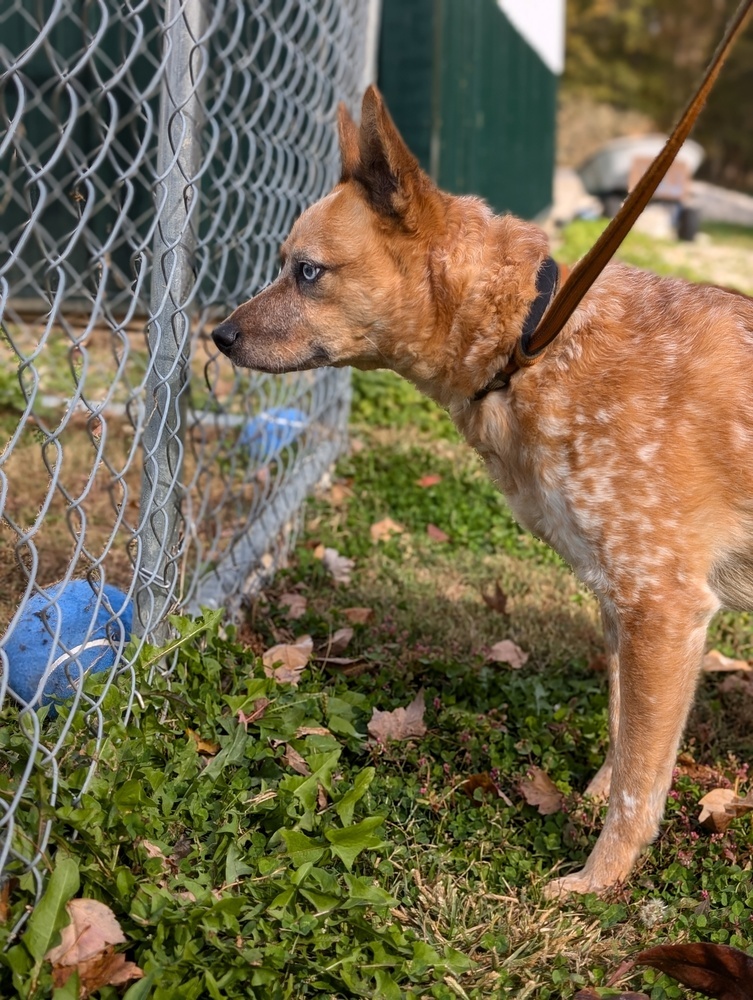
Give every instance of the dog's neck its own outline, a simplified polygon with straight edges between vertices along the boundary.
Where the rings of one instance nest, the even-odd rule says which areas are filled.
[[[561,269],[553,257],[549,256],[544,259],[539,268],[536,279],[536,297],[531,304],[524,321],[518,344],[524,354],[528,354],[531,341],[545,313],[551,304],[567,272],[567,268]],[[509,386],[510,378],[519,368],[516,348],[516,360],[497,372],[493,378],[471,398],[473,402],[479,402],[492,392],[503,391]]]
[[[491,382],[507,362],[524,327],[525,320],[538,294],[536,280],[541,264],[548,254],[548,239],[538,227],[511,216],[494,216],[485,204],[476,198],[450,198],[447,229],[433,245],[428,262],[427,299],[423,328],[406,334],[406,350],[394,369],[448,410],[470,399]]]

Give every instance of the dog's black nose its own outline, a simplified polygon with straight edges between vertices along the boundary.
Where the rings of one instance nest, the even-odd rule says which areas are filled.
[[[240,331],[234,324],[226,321],[218,326],[212,333],[212,337],[215,343],[222,351],[226,351],[230,349],[239,335]]]

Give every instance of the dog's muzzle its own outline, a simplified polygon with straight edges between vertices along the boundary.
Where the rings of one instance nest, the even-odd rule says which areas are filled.
[[[232,323],[226,321],[218,326],[212,333],[212,338],[217,346],[222,352],[227,354],[234,344],[240,334],[239,328]]]

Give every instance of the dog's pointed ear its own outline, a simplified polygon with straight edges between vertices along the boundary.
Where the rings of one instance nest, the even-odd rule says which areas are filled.
[[[355,175],[360,162],[359,139],[358,128],[343,101],[338,104],[337,116],[340,152],[341,156],[341,181],[346,181]]]
[[[432,185],[428,177],[423,173],[417,160],[409,150],[399,133],[387,110],[381,95],[375,86],[370,85],[364,94],[359,138],[360,164],[354,176],[365,188],[371,204],[380,214],[401,218],[405,216],[409,204],[422,189]]]

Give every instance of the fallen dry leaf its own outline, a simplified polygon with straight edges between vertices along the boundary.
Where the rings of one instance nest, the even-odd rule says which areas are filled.
[[[305,635],[292,644],[279,644],[272,647],[262,654],[262,658],[266,675],[273,678],[280,683],[288,683],[296,687],[299,682],[301,673],[309,661],[313,650],[313,641],[310,635]]]
[[[528,773],[528,778],[521,781],[518,786],[520,791],[527,803],[536,807],[541,815],[549,815],[563,810],[564,796],[545,772],[539,768],[531,767]]]
[[[220,748],[220,744],[216,742],[203,739],[197,732],[189,728],[185,730],[186,735],[193,740],[199,753],[205,756],[213,756],[217,754]]]
[[[481,772],[470,776],[458,786],[466,794],[479,806],[479,797],[474,794],[477,790],[481,791],[482,795],[502,799],[508,805],[512,806],[512,802],[509,799],[502,791],[488,772]]]
[[[738,797],[732,789],[716,788],[707,793],[698,801],[702,809],[698,817],[700,824],[713,832],[720,833],[727,829],[734,818],[734,813],[728,812],[727,807],[736,801]]]
[[[350,627],[345,627],[335,631],[327,647],[328,654],[338,655],[346,649],[353,637],[355,631]]]
[[[488,772],[482,772],[470,776],[461,783],[460,789],[479,805],[479,801],[475,794],[477,790],[481,791],[482,795],[496,798],[500,797],[499,789],[496,783]]]
[[[310,769],[304,758],[292,747],[286,743],[285,750],[282,756],[283,763],[300,775],[307,776],[311,773]]]
[[[334,483],[330,491],[330,503],[334,506],[341,506],[352,494],[352,490],[346,483]]]
[[[391,711],[380,711],[374,707],[371,719],[367,725],[368,733],[380,742],[386,742],[390,740],[403,740],[423,736],[427,730],[423,718],[425,707],[424,692],[421,688],[412,703],[405,708],[401,707]]]
[[[134,963],[127,961],[124,955],[114,951],[113,945],[125,943],[126,939],[118,922],[110,908],[95,899],[72,899],[66,907],[71,922],[61,930],[61,943],[48,951],[45,957],[52,965],[54,986],[63,987],[74,971],[78,972],[80,984],[79,997],[84,998],[106,985],[118,986],[143,977],[143,971]]]
[[[512,669],[520,669],[528,660],[529,654],[525,652],[516,644],[510,640],[502,640],[490,648],[489,655],[489,659],[495,662],[507,663]]]
[[[482,597],[485,604],[492,610],[504,615],[508,615],[507,607],[508,597],[500,587],[499,582],[495,582],[495,588],[493,593],[487,593],[482,591]]]
[[[10,880],[7,880],[0,889],[0,926],[4,925],[8,922],[10,915],[10,907],[9,902],[11,886]]]
[[[416,480],[416,485],[422,488],[429,488],[438,484],[442,481],[442,476],[438,474],[428,474]]]
[[[324,548],[321,557],[324,566],[336,583],[349,584],[351,579],[351,574],[355,566],[355,560],[342,556],[333,548]]]
[[[370,527],[370,534],[372,542],[376,543],[387,540],[394,535],[403,533],[405,529],[402,525],[388,517],[380,521],[372,524]]]
[[[307,611],[307,599],[301,594],[294,592],[289,592],[281,595],[279,602],[280,607],[287,608],[286,617],[292,620],[296,620],[302,617]]]
[[[159,861],[160,865],[160,869],[164,874],[175,873],[177,870],[177,862],[181,859],[173,855],[167,857],[161,849],[156,845],[145,839],[136,840],[136,844],[142,848],[148,857]],[[158,879],[157,884],[162,888],[166,888],[168,883],[165,879]],[[188,853],[190,852],[190,845]]]
[[[112,910],[102,902],[86,898],[72,899],[66,907],[71,922],[62,930],[60,944],[48,951],[45,958],[53,964],[66,964],[73,965],[97,955],[110,945],[125,943],[126,938]]]
[[[671,976],[687,987],[719,1000],[753,1000],[753,958],[742,951],[729,946],[709,943],[663,945],[642,952],[635,957],[636,963],[650,966]]]
[[[122,986],[131,981],[143,978],[144,973],[135,963],[128,961],[122,953],[115,952],[113,948],[107,948],[97,956],[79,963],[75,966],[53,966],[53,985],[58,989],[64,986],[75,970],[79,974],[79,999],[84,1000],[105,986]]]
[[[321,812],[326,809],[328,805],[328,800],[326,791],[320,783],[318,786],[317,799],[317,803]]]
[[[347,620],[354,624],[365,624],[369,619],[373,612],[371,608],[363,607],[353,607],[349,608],[343,609],[342,613]]]
[[[156,845],[145,839],[142,839],[138,842],[145,852],[150,858],[158,858],[167,864],[167,859],[162,850]]]
[[[306,727],[304,726],[297,729],[295,734],[298,739],[310,735],[331,736],[331,731],[325,727]]]
[[[449,536],[437,526],[431,523],[427,525],[426,531],[429,538],[436,542],[444,543],[449,541]]]
[[[704,672],[729,672],[734,671],[753,672],[753,669],[747,661],[733,659],[726,656],[717,650],[712,650],[705,655],[703,661],[703,668]]]
[[[719,691],[725,693],[741,694],[744,696],[753,697],[753,677],[746,675],[740,676],[734,673],[732,673],[719,684]]]
[[[247,716],[242,710],[238,710],[237,717],[239,724],[246,726],[250,723],[257,721],[262,718],[266,710],[270,703],[270,699],[262,697],[254,701],[254,710]]]
[[[708,787],[718,786],[720,781],[723,776],[719,770],[710,766],[696,762],[692,756],[687,752],[683,752],[678,755],[676,766],[678,773],[691,778],[697,782]]]

